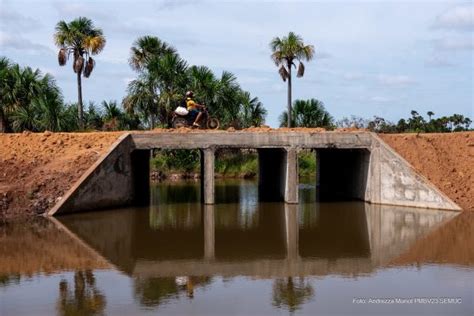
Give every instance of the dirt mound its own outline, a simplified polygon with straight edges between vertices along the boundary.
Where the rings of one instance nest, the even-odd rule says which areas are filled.
[[[474,211],[474,132],[460,132],[458,133],[434,134],[379,134],[381,138],[404,158],[417,170],[427,178],[449,197],[465,210]]]
[[[42,213],[54,205],[64,194],[82,175],[110,146],[122,133],[53,133],[49,132],[41,133],[30,133],[26,132],[21,134],[0,134],[0,219],[8,219],[27,216],[37,213]]]

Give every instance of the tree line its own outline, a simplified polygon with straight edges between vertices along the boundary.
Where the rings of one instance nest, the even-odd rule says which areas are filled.
[[[350,127],[361,128],[365,128],[373,132],[380,133],[403,133],[407,132],[424,133],[440,133],[464,131],[468,131],[472,122],[471,119],[460,114],[455,114],[448,116],[444,116],[437,118],[434,117],[435,113],[429,110],[426,114],[428,119],[425,118],[416,111],[414,110],[410,111],[411,116],[407,118],[400,118],[397,124],[376,115],[372,120],[365,119],[360,117],[354,116],[344,118],[335,124],[339,127],[346,128]]]

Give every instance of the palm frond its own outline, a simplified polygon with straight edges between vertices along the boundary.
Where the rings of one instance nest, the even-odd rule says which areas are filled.
[[[303,77],[304,75],[305,68],[303,63],[301,62],[300,61],[297,72],[297,77]]]
[[[86,78],[90,78],[89,77],[94,68],[95,64],[95,59],[94,61],[92,57],[89,57],[84,68],[84,69],[83,73]]]
[[[67,50],[65,48],[61,48],[58,53],[58,62],[60,66],[64,66],[66,64],[67,58],[68,57]]]
[[[78,56],[75,60],[73,67],[75,73],[79,73],[82,72],[84,65],[84,58],[82,56]]]
[[[287,78],[288,80],[289,74],[285,67],[282,65],[279,69],[279,73],[283,81],[286,82]]]

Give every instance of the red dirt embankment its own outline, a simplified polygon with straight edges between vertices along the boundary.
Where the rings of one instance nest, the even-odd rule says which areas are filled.
[[[26,132],[22,134],[0,134],[0,219],[7,219],[30,216],[36,213],[42,213],[54,205],[57,201],[110,146],[122,133],[97,132],[91,133],[30,133]]]
[[[461,132],[457,133],[435,134],[379,134],[381,138],[411,164],[415,169],[421,173],[464,210],[474,211],[474,132]]]

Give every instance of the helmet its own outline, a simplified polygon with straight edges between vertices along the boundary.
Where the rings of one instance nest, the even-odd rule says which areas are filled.
[[[191,91],[187,91],[186,93],[186,97],[193,97],[193,92]]]

